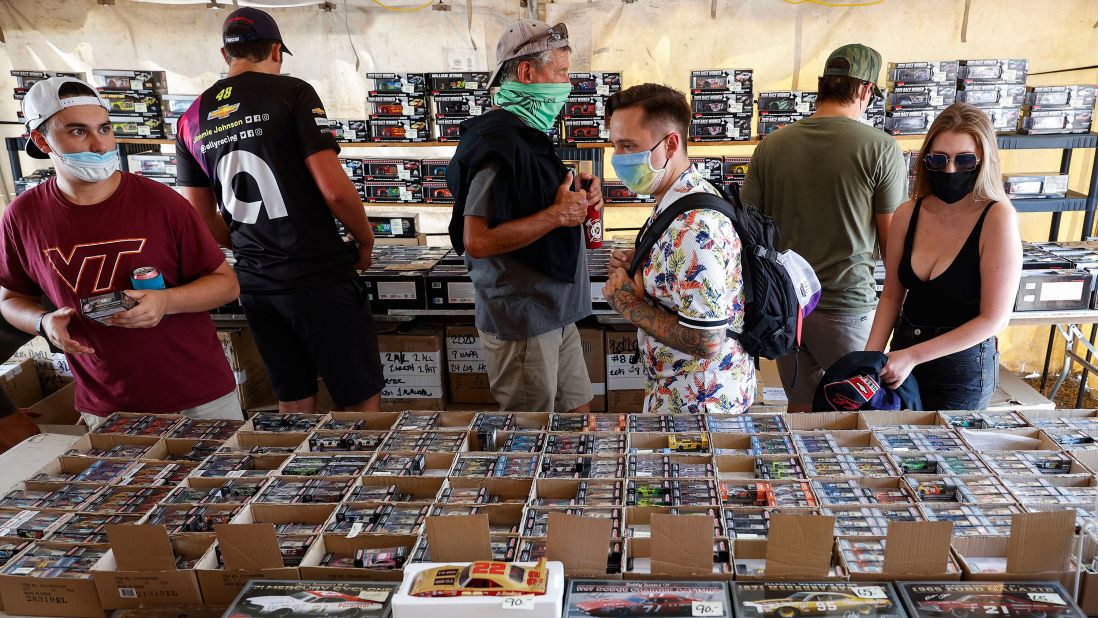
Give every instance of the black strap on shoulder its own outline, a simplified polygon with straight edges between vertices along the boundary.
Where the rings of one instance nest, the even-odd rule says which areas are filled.
[[[651,250],[674,220],[684,213],[694,210],[705,209],[718,211],[734,221],[735,217],[734,206],[722,197],[705,192],[695,192],[682,197],[657,216],[655,220],[641,228],[637,238],[634,256],[629,266],[628,273],[631,278],[637,273],[646,261]]]

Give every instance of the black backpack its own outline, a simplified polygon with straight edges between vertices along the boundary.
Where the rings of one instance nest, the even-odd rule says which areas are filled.
[[[652,248],[675,219],[685,212],[700,209],[709,209],[722,213],[730,219],[742,243],[742,259],[745,299],[745,314],[744,331],[740,334],[729,328],[728,335],[738,341],[749,355],[774,359],[793,351],[799,344],[798,322],[800,306],[793,282],[785,268],[777,260],[779,253],[776,247],[779,231],[774,221],[752,206],[745,206],[740,199],[737,185],[731,184],[731,197],[719,189],[721,197],[704,192],[691,193],[678,199],[652,222],[641,229],[637,237],[635,254],[628,271],[630,278],[644,265]]]

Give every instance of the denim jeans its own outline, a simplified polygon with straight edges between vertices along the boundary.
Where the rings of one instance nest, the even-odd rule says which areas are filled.
[[[991,337],[969,348],[918,365],[911,371],[918,384],[924,410],[982,410],[986,409],[998,385],[999,354],[996,337]],[[926,327],[912,324],[901,314],[896,326],[891,346],[891,350],[902,350],[949,332],[950,328]]]

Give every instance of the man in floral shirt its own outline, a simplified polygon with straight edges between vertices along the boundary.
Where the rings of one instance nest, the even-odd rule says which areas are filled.
[[[692,210],[678,216],[655,244],[642,269],[631,279],[626,271],[633,251],[615,252],[604,294],[612,306],[638,328],[639,348],[647,380],[644,413],[744,413],[752,403],[756,387],[753,362],[737,341],[727,336],[728,329],[742,330],[744,317],[744,296],[741,260],[741,242],[728,218],[714,210]],[[683,196],[695,192],[718,193],[690,164],[685,143],[691,112],[683,94],[665,86],[645,83],[613,95],[606,106],[611,141],[615,149],[612,164],[620,179],[634,192],[653,195],[657,203],[649,222]]]

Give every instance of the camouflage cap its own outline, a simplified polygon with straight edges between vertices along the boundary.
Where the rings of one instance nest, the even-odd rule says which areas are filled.
[[[873,84],[874,94],[879,97],[883,96],[877,85],[882,62],[881,55],[875,50],[862,44],[848,44],[834,50],[828,58],[825,65],[824,76],[846,76]]]

